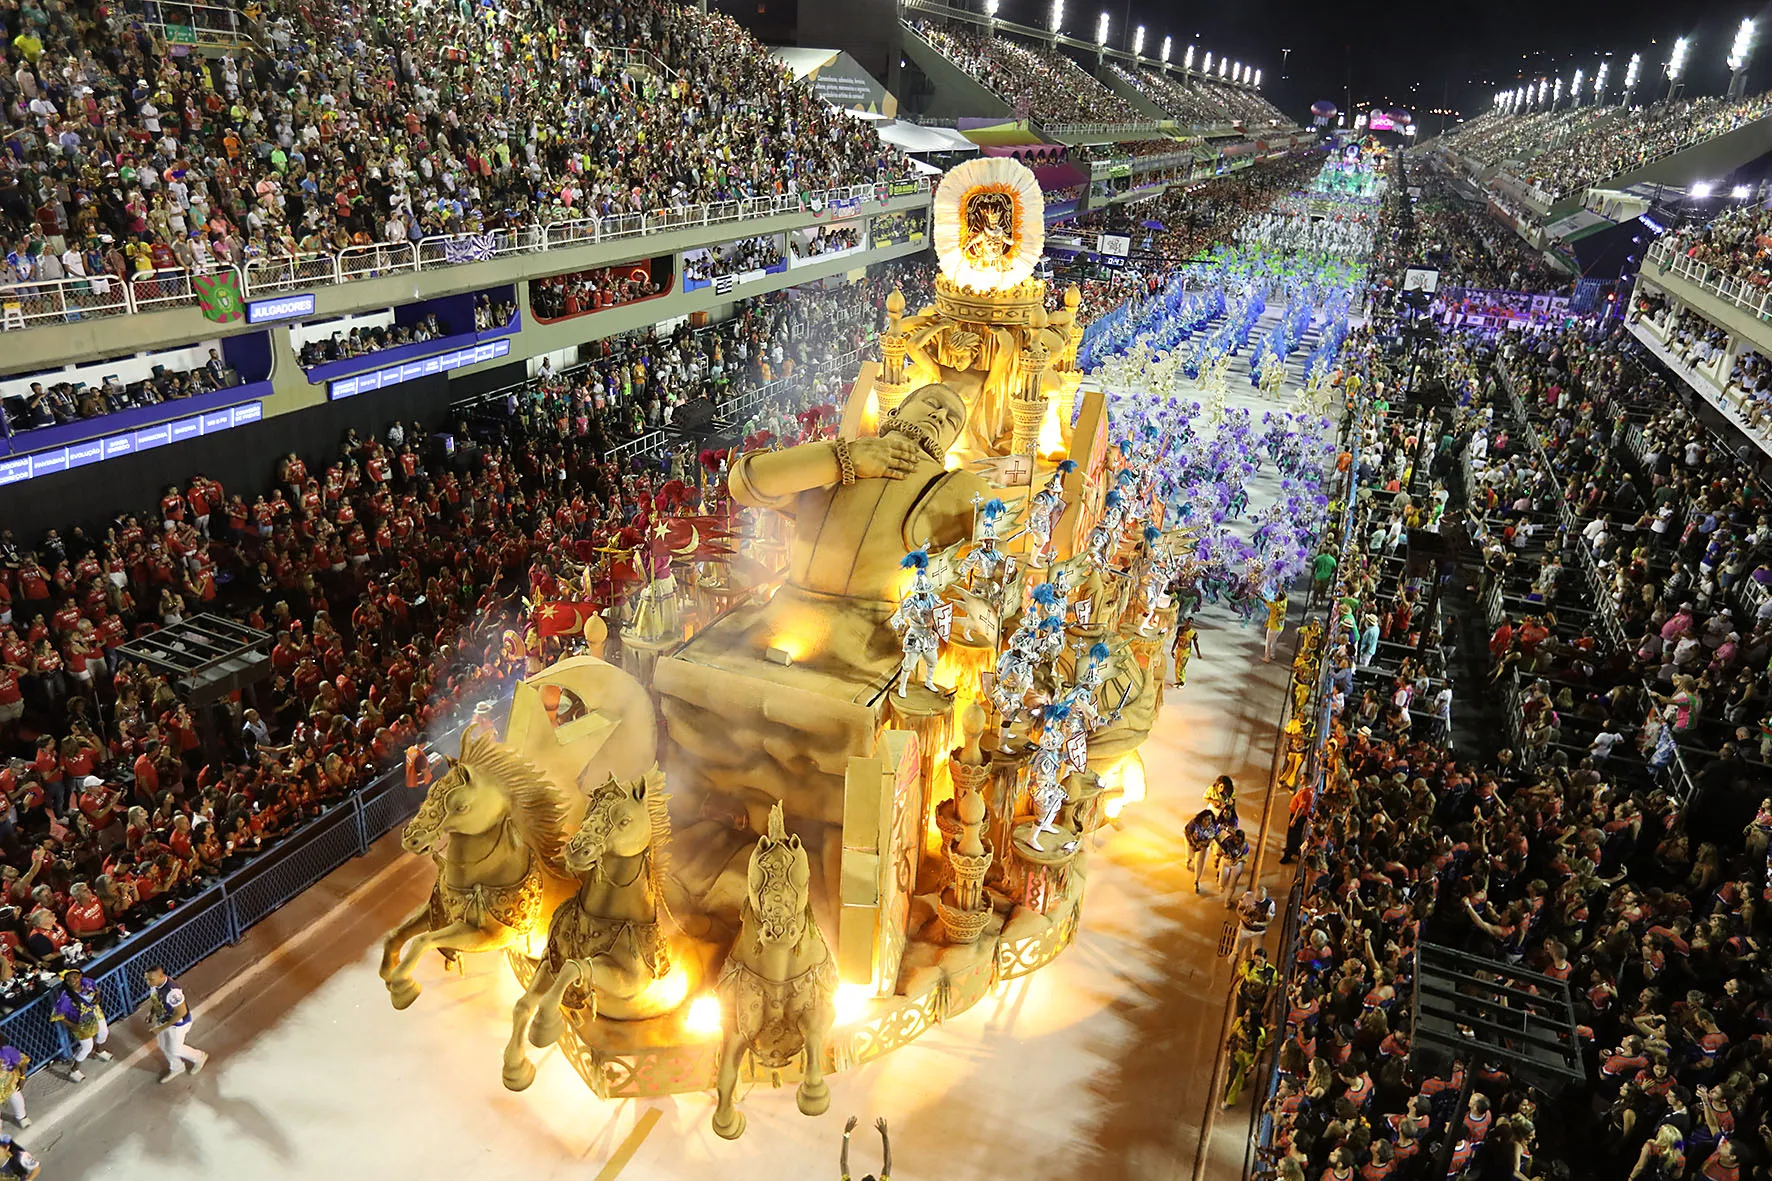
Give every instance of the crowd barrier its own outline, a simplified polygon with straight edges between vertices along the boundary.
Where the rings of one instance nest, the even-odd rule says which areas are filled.
[[[404,766],[393,769],[291,833],[241,867],[220,878],[170,912],[79,966],[98,986],[103,1010],[112,1024],[130,1014],[148,998],[142,971],[157,963],[175,977],[225,947],[237,944],[246,931],[346,862],[367,853],[372,843],[410,818],[424,798],[425,790],[406,787]],[[0,1018],[0,1039],[29,1055],[33,1073],[71,1053],[65,1025],[49,1020],[59,989],[51,987]],[[426,744],[430,750],[449,749],[459,740],[460,727]]]
[[[0,306],[6,313],[0,324],[14,329],[199,305],[200,290],[195,279],[232,276],[241,295],[257,298],[368,279],[484,261],[513,254],[542,252],[589,242],[610,241],[684,228],[746,222],[757,218],[805,212],[817,216],[859,212],[864,201],[930,193],[930,178],[917,176],[839,187],[816,193],[783,194],[602,217],[584,217],[489,232],[430,236],[414,242],[368,244],[331,252],[249,259],[241,267],[221,266],[192,271],[180,269],[138,274],[126,281],[107,275],[0,285]]]

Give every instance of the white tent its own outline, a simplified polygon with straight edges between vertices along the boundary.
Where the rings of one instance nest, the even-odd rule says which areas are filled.
[[[880,123],[877,128],[882,140],[908,153],[945,152],[978,152],[978,146],[959,132],[950,128],[926,126],[896,120],[889,123]]]

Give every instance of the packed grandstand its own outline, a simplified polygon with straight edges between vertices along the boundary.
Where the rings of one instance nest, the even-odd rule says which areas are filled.
[[[1259,92],[1121,58],[1103,63],[977,22],[916,18],[905,27],[1030,124],[1139,126],[1050,156],[1047,314],[1074,306],[1084,363],[1126,403],[1192,402],[1174,421],[1247,436],[1248,473],[1216,472],[1228,506],[1269,456],[1302,498],[1301,431],[1324,449],[1322,529],[1286,561],[1294,603],[1220,511],[1220,588],[1198,570],[1167,587],[1223,633],[1260,616],[1312,629],[1274,759],[1272,912],[1225,885],[1230,963],[1201,1024],[1229,1031],[1196,1067],[1217,1120],[1248,1122],[1247,1176],[1295,1181],[1612,1178],[1721,1181],[1772,1176],[1772,985],[1763,950],[1772,822],[1772,507],[1764,480],[1772,420],[1772,347],[1678,286],[1682,258],[1719,294],[1767,286],[1772,223],[1758,201],[1705,211],[1662,237],[1637,289],[1617,267],[1580,302],[1583,259],[1475,188],[1497,169],[1554,202],[1726,136],[1772,111],[1772,95],[1483,115],[1413,151],[1360,134],[1303,133]],[[736,456],[836,436],[862,367],[884,363],[883,331],[936,301],[927,186],[892,189],[928,165],[796,79],[733,19],[670,3],[432,5],[416,24],[274,0],[251,8],[244,43],[187,55],[122,8],[19,5],[7,13],[0,207],[7,297],[385,246],[782,197],[797,224],[697,226],[667,246],[565,256],[556,266],[296,313],[302,330],[243,351],[247,323],[220,320],[135,364],[52,352],[74,313],[15,325],[58,363],[0,368],[7,459],[160,423],[253,386],[299,389],[308,415],[348,398],[332,383],[462,350],[510,339],[510,359],[458,384],[438,372],[415,410],[365,415],[321,446],[288,451],[271,424],[238,433],[256,473],[229,486],[161,449],[151,470],[176,476],[146,499],[28,496],[40,479],[0,487],[0,1040],[13,1047],[62,985],[52,970],[121,964],[241,872],[299,844],[314,824],[405,773],[419,744],[459,727],[524,675],[533,604],[572,593],[605,618],[617,660],[635,579],[570,587],[562,558],[644,550],[658,517],[719,499]],[[140,642],[218,617],[265,636],[263,683],[201,703]],[[1555,1084],[1491,1021],[1418,1029],[1432,956],[1459,956],[1461,997],[1506,995],[1483,1013],[1567,1013]],[[0,1065],[9,1097],[81,1042],[53,1031]],[[1210,807],[1188,823],[1185,857],[1241,863]],[[1226,375],[1271,399],[1259,447],[1249,409],[1224,406]],[[844,186],[878,187],[873,206],[825,202]],[[1198,464],[1191,499],[1220,499]],[[1181,692],[1192,647],[1171,652]]]

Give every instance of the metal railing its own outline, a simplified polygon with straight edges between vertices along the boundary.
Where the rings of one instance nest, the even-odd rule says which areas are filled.
[[[856,184],[803,194],[781,194],[601,217],[586,217],[475,234],[436,235],[415,241],[352,246],[336,251],[250,259],[241,267],[154,271],[123,281],[109,275],[0,285],[0,327],[13,329],[197,305],[193,281],[200,276],[234,274],[243,296],[260,297],[387,276],[479,262],[510,255],[544,252],[572,245],[641,237],[670,230],[743,222],[764,217],[828,211],[846,204],[931,193],[930,177],[916,176],[875,183]],[[887,186],[902,188],[915,186],[894,195]]]
[[[1654,267],[1656,273],[1649,278],[1671,276],[1692,284],[1763,321],[1772,322],[1772,288],[1735,276],[1731,276],[1681,253],[1673,240],[1663,239],[1653,244],[1645,256],[1644,270]]]
[[[1593,615],[1599,619],[1609,641],[1617,647],[1623,648],[1626,639],[1615,594],[1602,576],[1580,531],[1580,521],[1570,508],[1560,486],[1553,482],[1559,519],[1569,536],[1577,539],[1574,547],[1583,557],[1579,562],[1594,604]],[[1554,471],[1540,437],[1523,401],[1517,392],[1505,357],[1497,357],[1494,369],[1509,399],[1511,412],[1522,426],[1541,471]],[[1671,764],[1667,769],[1668,782],[1676,798],[1682,801],[1691,798],[1693,782],[1682,750],[1676,745]],[[1514,717],[1517,713],[1517,701],[1509,701],[1510,729],[1514,726]],[[1652,687],[1645,681],[1645,691],[1652,691]]]
[[[372,843],[414,815],[426,792],[406,787],[404,766],[386,772],[363,789],[334,804],[245,865],[221,877],[172,911],[79,966],[99,987],[104,1012],[114,1024],[135,1010],[148,996],[142,973],[146,966],[159,964],[175,977],[225,947],[238,943],[245,931],[346,862],[368,852]],[[46,989],[0,1018],[0,1039],[30,1056],[32,1073],[68,1057],[70,1050],[65,1024],[49,1021],[58,990]],[[430,750],[448,749],[460,729],[425,744]]]

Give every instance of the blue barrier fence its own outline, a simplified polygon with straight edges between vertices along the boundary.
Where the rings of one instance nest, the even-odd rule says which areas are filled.
[[[104,1011],[111,1022],[128,1015],[147,999],[144,968],[158,963],[176,977],[223,948],[237,943],[247,930],[349,860],[367,853],[371,844],[410,818],[423,800],[426,790],[407,788],[403,765],[385,774],[288,835],[247,864],[210,884],[204,891],[80,966],[99,987]],[[71,1049],[63,1025],[49,1021],[58,989],[51,988],[0,1019],[0,1037],[31,1057],[31,1072],[68,1056]],[[459,736],[459,728],[427,745],[445,749]]]

